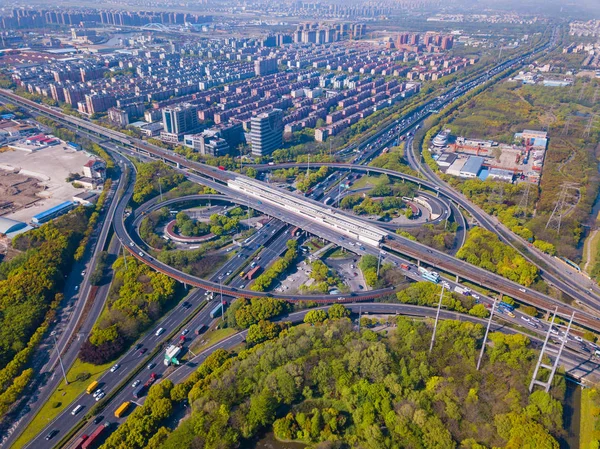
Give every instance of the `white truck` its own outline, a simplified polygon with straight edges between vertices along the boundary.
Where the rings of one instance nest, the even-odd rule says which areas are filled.
[[[167,349],[165,353],[164,364],[166,366],[170,366],[172,363],[179,366],[179,362],[177,358],[176,358],[180,353],[182,349],[178,346],[172,345],[170,345]]]
[[[465,296],[469,296],[471,292],[472,291],[468,288],[460,286],[458,286],[458,285],[454,287],[454,292],[461,294]]]

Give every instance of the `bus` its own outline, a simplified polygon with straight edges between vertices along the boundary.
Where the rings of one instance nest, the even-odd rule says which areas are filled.
[[[440,277],[438,273],[431,271],[428,270],[422,267],[418,267],[418,270],[422,278],[429,281],[437,284],[439,281]]]
[[[96,381],[93,381],[87,388],[86,390],[87,394],[91,394],[96,390],[99,385],[100,384]]]
[[[127,401],[123,403],[115,410],[114,415],[117,418],[119,418],[123,416],[124,414],[128,409],[131,403],[128,401]]]

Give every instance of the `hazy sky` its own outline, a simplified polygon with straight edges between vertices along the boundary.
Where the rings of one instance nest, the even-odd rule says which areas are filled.
[[[463,0],[465,4],[473,6],[491,7],[495,9],[510,10],[526,13],[540,13],[556,15],[562,17],[568,16],[572,14],[579,16],[583,13],[591,14],[581,18],[594,19],[600,19],[600,0],[578,0],[574,1],[548,0]]]

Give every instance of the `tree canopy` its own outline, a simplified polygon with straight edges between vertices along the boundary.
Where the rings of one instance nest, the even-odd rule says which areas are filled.
[[[278,439],[297,441],[321,447],[356,447],[378,449],[410,447],[427,449],[503,447],[507,448],[558,449],[556,437],[562,430],[562,405],[556,397],[542,391],[528,392],[529,372],[537,358],[526,337],[492,333],[493,346],[488,350],[481,371],[474,369],[484,327],[470,323],[443,320],[438,327],[438,339],[432,356],[428,357],[430,327],[425,323],[399,318],[395,329],[386,338],[369,330],[355,331],[349,320],[330,320],[322,325],[291,328],[234,356],[220,350],[210,356],[187,381],[171,388],[171,399],[177,401],[187,399],[193,411],[163,442],[164,449],[200,448],[213,449],[244,447],[262,431],[272,429]],[[561,388],[554,388],[555,394],[562,394]]]

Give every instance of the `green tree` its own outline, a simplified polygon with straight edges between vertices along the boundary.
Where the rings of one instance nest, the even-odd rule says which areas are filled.
[[[338,319],[348,317],[350,316],[351,311],[343,305],[341,304],[333,304],[328,310],[328,317],[331,319]]]
[[[318,309],[320,310],[310,310],[305,316],[304,321],[305,323],[314,324],[318,324],[324,322],[327,318],[327,314],[325,311]]]

